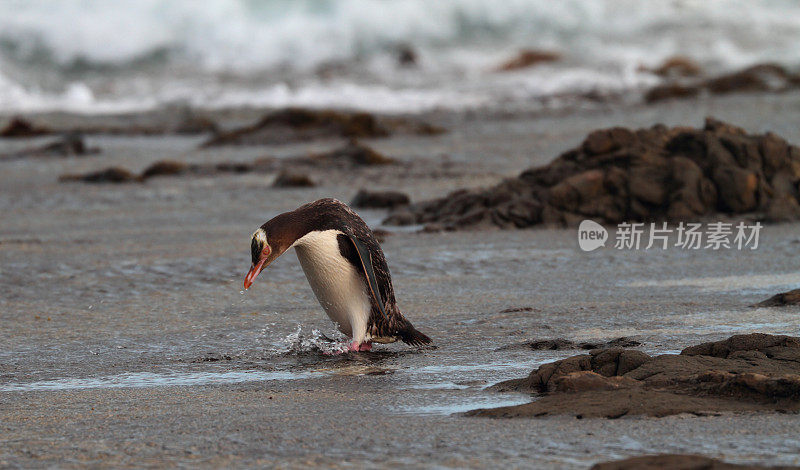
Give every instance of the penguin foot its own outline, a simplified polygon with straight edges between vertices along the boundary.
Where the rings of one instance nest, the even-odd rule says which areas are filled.
[[[355,342],[350,343],[348,351],[353,352],[366,352],[372,350],[372,342],[368,341],[360,344]]]

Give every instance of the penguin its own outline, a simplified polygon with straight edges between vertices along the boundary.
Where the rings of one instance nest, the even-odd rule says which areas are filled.
[[[351,338],[348,351],[370,351],[373,343],[391,343],[399,340],[414,346],[431,344],[431,339],[416,329],[402,314],[396,303],[391,277],[383,251],[366,223],[347,205],[333,198],[324,198],[301,206],[294,210],[280,214],[265,223],[254,232],[251,238],[252,265],[244,280],[244,288],[248,289],[260,272],[287,250],[293,247],[311,288],[323,309],[341,332]]]

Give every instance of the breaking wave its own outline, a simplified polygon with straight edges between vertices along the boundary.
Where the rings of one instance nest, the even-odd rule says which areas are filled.
[[[563,94],[634,89],[651,84],[653,77],[638,71],[640,65],[653,65],[674,54],[689,55],[711,70],[730,69],[768,60],[793,65],[800,59],[800,50],[795,46],[800,36],[800,4],[785,0],[650,2],[627,0],[509,0],[501,2],[482,0],[427,1],[423,0],[209,0],[201,3],[193,0],[29,0],[24,2],[0,1],[0,106],[8,110],[33,111],[50,109],[93,112],[150,108],[176,102],[209,107],[294,105],[348,107],[394,112],[444,108],[468,108]],[[509,75],[491,73],[492,68],[523,47],[558,51],[564,57],[560,62]],[[397,67],[397,48],[411,48],[418,57],[418,67],[410,69]]]

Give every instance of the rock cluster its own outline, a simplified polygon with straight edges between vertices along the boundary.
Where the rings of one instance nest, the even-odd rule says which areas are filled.
[[[686,348],[681,353],[650,356],[640,351],[619,348],[597,349],[585,354],[542,365],[525,378],[502,382],[491,387],[496,391],[516,391],[545,394],[541,399],[529,404],[469,412],[474,416],[511,417],[531,417],[558,414],[572,414],[579,417],[601,417],[614,418],[626,415],[664,416],[681,413],[705,414],[723,411],[781,411],[794,412],[800,410],[800,338],[762,334],[748,334]]]
[[[538,50],[532,49],[525,49],[520,51],[513,57],[509,59],[495,68],[494,72],[507,72],[530,67],[538,64],[559,61],[562,55],[553,51]]]
[[[208,133],[217,133],[219,129],[217,123],[209,117],[188,109],[170,111],[138,113],[135,114],[83,116],[71,115],[66,120],[62,118],[60,123],[56,122],[46,126],[41,125],[32,120],[21,117],[14,117],[4,126],[0,130],[0,137],[12,137],[27,138],[50,134],[95,134],[118,135],[166,135],[170,134],[185,135]]]
[[[793,466],[764,466],[756,464],[734,464],[701,455],[681,454],[658,454],[633,457],[620,460],[599,463],[592,466],[590,470],[662,470],[666,469],[681,470],[786,470],[800,468]]]
[[[7,160],[34,157],[63,157],[82,156],[93,155],[101,152],[98,148],[88,146],[82,136],[78,134],[69,133],[61,136],[50,143],[5,154],[0,154],[0,159]]]
[[[790,90],[800,86],[800,76],[792,73],[782,66],[777,64],[766,63],[754,65],[731,73],[723,74],[715,77],[692,80],[672,80],[652,88],[646,92],[644,98],[646,102],[651,103],[670,99],[692,97],[704,92],[717,95],[741,92],[774,92]],[[667,62],[652,72],[660,75],[674,78],[678,76],[696,76],[700,75],[698,66],[689,61],[676,59],[672,62]]]
[[[395,191],[371,191],[360,189],[349,205],[358,208],[392,208],[410,204],[410,199],[408,195],[404,193]]]
[[[51,130],[46,128],[37,126],[25,119],[20,117],[14,117],[1,128],[0,129],[0,137],[5,138],[23,138],[34,137],[51,133]]]
[[[116,183],[139,182],[155,177],[196,176],[209,176],[257,172],[280,172],[273,185],[277,187],[306,187],[316,185],[307,175],[298,172],[296,168],[311,169],[350,169],[367,166],[396,164],[395,160],[359,143],[352,141],[343,147],[324,153],[283,158],[261,158],[251,162],[224,162],[205,164],[198,164],[167,160],[157,161],[146,168],[139,176],[128,170],[115,167],[78,175],[72,174],[62,175],[60,181],[79,181],[93,183]],[[130,175],[129,179],[120,177],[124,173]],[[301,181],[297,176],[306,179]]]
[[[288,171],[284,170],[277,175],[273,182],[272,186],[276,188],[286,188],[309,187],[313,187],[317,184],[306,174]]]
[[[800,289],[795,289],[787,292],[777,294],[767,299],[752,306],[756,307],[773,307],[793,305],[800,305]]]
[[[567,339],[561,338],[541,340],[534,340],[508,345],[497,349],[499,350],[566,350],[577,349],[590,350],[604,348],[626,348],[640,346],[641,342],[625,337],[621,337],[608,341],[591,341],[575,342]]]
[[[708,117],[703,128],[655,126],[647,129],[632,130],[619,127],[594,131],[588,135],[580,146],[564,153],[548,165],[527,170],[488,189],[459,190],[439,199],[418,203],[394,211],[384,223],[390,225],[429,224],[448,230],[482,227],[523,228],[544,224],[555,226],[575,225],[587,218],[603,223],[698,220],[719,214],[746,215],[769,221],[800,219],[800,149],[774,134],[749,134],[737,127]]]
[[[268,114],[255,124],[225,132],[219,132],[201,146],[207,147],[223,145],[265,145],[304,141],[323,138],[372,138],[387,137],[393,132],[401,132],[425,135],[432,135],[442,133],[442,129],[426,123],[396,118],[380,118],[372,114],[360,112],[344,112],[328,110],[314,110],[298,108],[286,108]]]

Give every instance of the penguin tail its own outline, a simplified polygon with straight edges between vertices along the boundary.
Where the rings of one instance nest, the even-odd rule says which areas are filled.
[[[413,346],[422,346],[429,345],[433,342],[429,337],[415,328],[410,322],[406,322],[403,328],[398,332],[401,340],[406,343]]]

